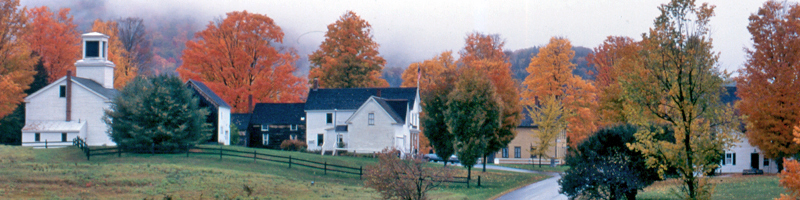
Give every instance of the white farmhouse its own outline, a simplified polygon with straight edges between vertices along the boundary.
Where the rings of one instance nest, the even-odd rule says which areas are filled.
[[[417,88],[354,88],[332,89],[319,89],[313,88],[309,93],[305,106],[306,118],[306,140],[310,151],[332,152],[343,151],[358,153],[370,153],[379,152],[385,148],[395,148],[404,153],[416,153],[418,149],[420,100]]]
[[[109,127],[103,121],[104,110],[109,108],[113,99],[119,92],[113,88],[114,80],[114,72],[115,64],[107,60],[108,50],[108,36],[95,32],[82,34],[83,53],[82,58],[75,63],[77,74],[73,76],[68,72],[67,76],[60,78],[25,98],[25,125],[22,130],[22,146],[43,146],[37,143],[46,142],[68,144],[76,137],[84,138],[88,145],[95,146],[116,145],[107,134]]]
[[[752,169],[760,170],[765,173],[778,173],[777,165],[774,159],[768,159],[759,148],[750,144],[747,136],[743,133],[738,132],[736,133],[739,137],[740,141],[736,143],[730,148],[725,150],[720,166],[716,172],[719,173],[742,173],[746,170],[754,170]],[[725,103],[733,104],[740,99],[735,95],[736,91],[736,87],[732,85],[727,85],[725,90],[729,93],[721,95],[721,100]],[[740,129],[744,129],[743,125]]]

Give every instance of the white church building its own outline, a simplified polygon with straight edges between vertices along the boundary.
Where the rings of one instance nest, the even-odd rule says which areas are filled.
[[[67,76],[60,78],[25,98],[25,125],[22,131],[22,140],[23,146],[42,146],[37,144],[47,142],[53,144],[71,144],[72,140],[77,137],[83,138],[89,146],[116,146],[107,133],[109,127],[103,120],[104,110],[110,108],[112,100],[119,92],[113,88],[115,64],[108,60],[108,36],[97,32],[82,34],[83,53],[82,58],[75,63],[77,73],[74,77],[68,72]]]

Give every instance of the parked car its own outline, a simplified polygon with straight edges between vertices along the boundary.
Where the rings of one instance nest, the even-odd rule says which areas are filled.
[[[433,153],[429,154],[426,154],[422,157],[425,159],[431,162],[442,162],[443,160],[437,155]],[[459,163],[459,161],[456,155],[451,155],[449,159],[447,160],[451,163]]]

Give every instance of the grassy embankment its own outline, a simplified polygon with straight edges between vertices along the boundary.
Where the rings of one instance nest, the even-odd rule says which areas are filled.
[[[540,165],[520,164],[500,164],[500,166],[510,167],[515,168],[530,170],[548,172],[565,172],[568,168],[569,170],[569,166],[563,165],[558,166],[554,167],[550,167],[549,165],[541,165],[541,167],[538,166]]]
[[[712,181],[716,184],[715,191],[712,195],[712,199],[740,199],[744,200],[751,199],[755,200],[768,199],[773,199],[779,197],[781,193],[786,193],[785,189],[778,184],[779,177],[776,175],[766,175],[748,176],[734,175],[726,177],[713,177]],[[681,184],[675,179],[669,179],[671,180],[659,181],[648,187],[637,195],[637,199],[659,200],[662,199],[677,199],[671,192],[672,188],[677,188]]]
[[[0,199],[67,198],[94,199],[98,198],[123,199],[162,198],[167,196],[182,199],[232,199],[241,198],[304,199],[374,199],[379,197],[375,190],[363,188],[363,180],[359,180],[358,176],[330,172],[326,175],[320,170],[297,166],[289,169],[287,164],[262,161],[254,162],[250,159],[226,157],[220,160],[218,156],[210,155],[191,155],[187,158],[185,154],[160,155],[138,154],[124,154],[119,158],[114,155],[94,156],[88,162],[80,150],[73,147],[58,149],[33,149],[25,147],[0,146]],[[496,171],[490,170],[484,173],[473,169],[473,177],[482,176],[482,188],[468,188],[463,184],[454,184],[430,193],[431,197],[438,199],[487,199],[508,190],[543,179],[542,175]],[[369,165],[376,163],[376,159],[339,156],[321,156],[315,154],[258,149],[258,153],[265,153],[287,155],[297,158],[343,164],[349,166]],[[238,147],[226,147],[233,149],[253,151],[253,149]],[[460,170],[461,175],[466,175],[466,170]]]

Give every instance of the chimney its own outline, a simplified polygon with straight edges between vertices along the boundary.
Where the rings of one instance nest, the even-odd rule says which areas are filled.
[[[66,87],[65,91],[66,95],[65,94],[66,100],[66,121],[71,121],[71,90],[72,86],[71,75],[72,72],[69,70],[67,71],[66,80]]]
[[[248,113],[252,113],[254,108],[253,103],[253,97],[251,93],[248,97]]]
[[[377,97],[381,97],[381,90],[379,87],[377,90]]]
[[[312,89],[316,91],[319,87],[318,78],[314,78],[314,80],[312,82]]]

